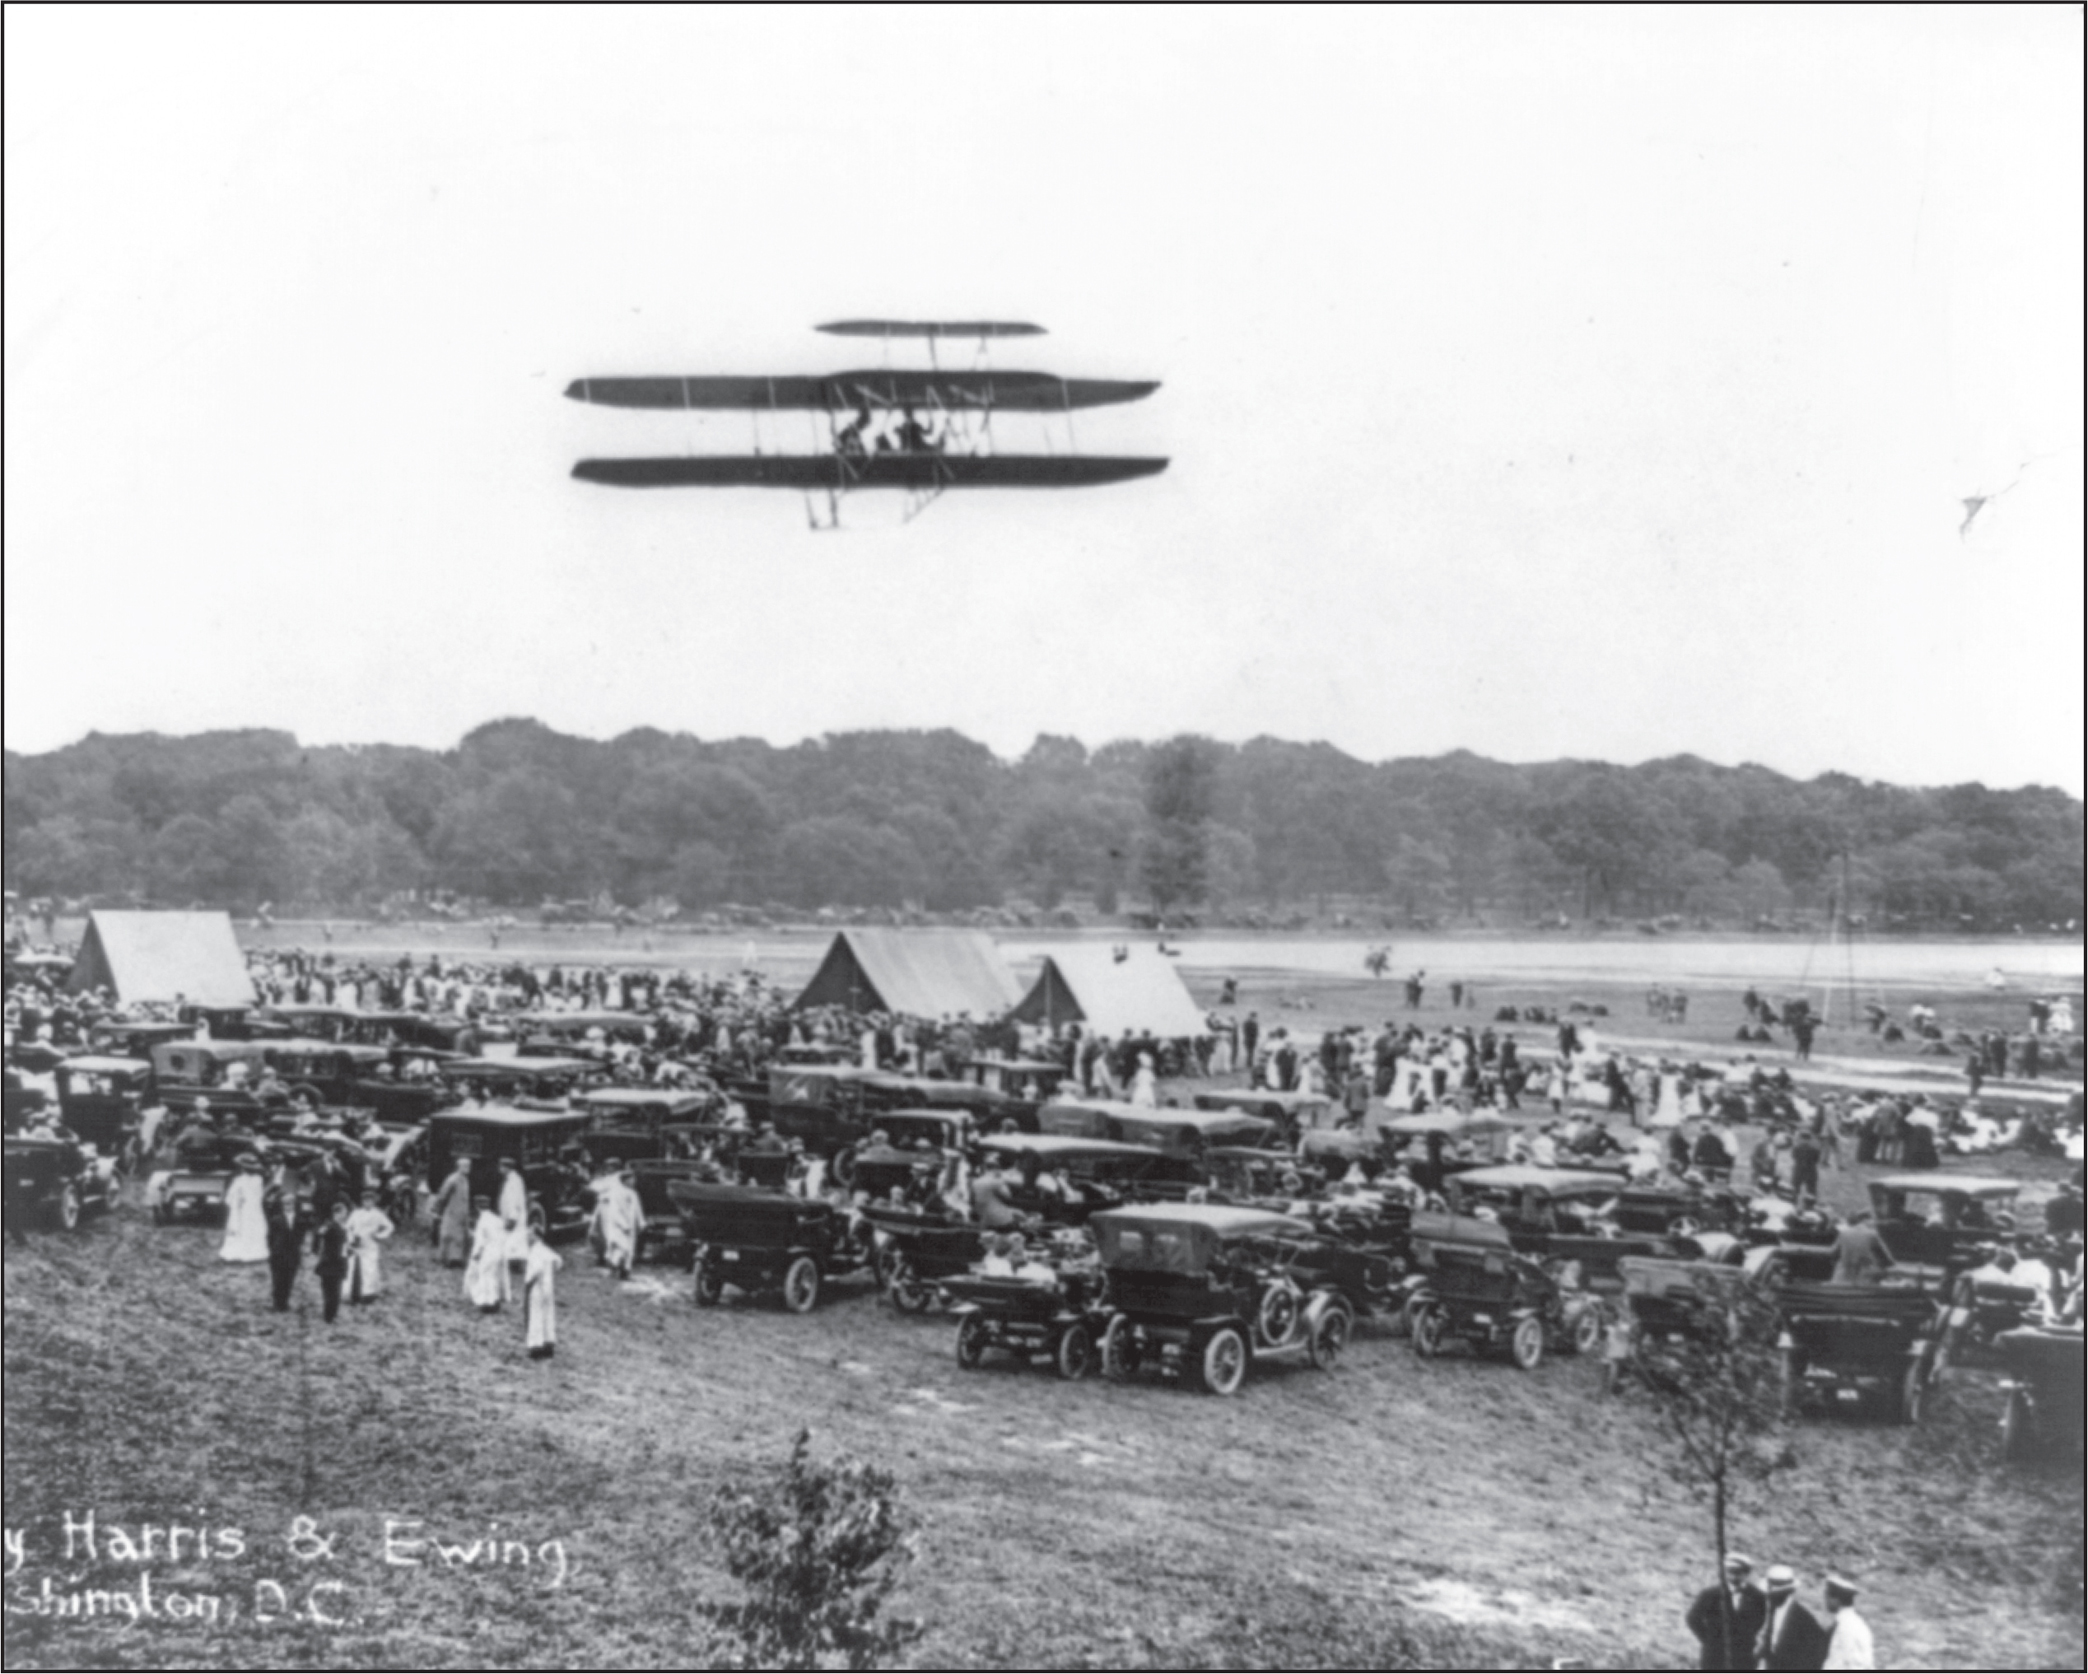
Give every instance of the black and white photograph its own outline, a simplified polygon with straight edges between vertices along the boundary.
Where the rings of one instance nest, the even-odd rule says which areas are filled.
[[[2084,1669],[2084,10],[2077,5],[25,6],[5,10],[3,1668],[14,1670]]]

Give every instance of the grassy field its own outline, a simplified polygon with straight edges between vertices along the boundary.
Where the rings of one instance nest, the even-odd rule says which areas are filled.
[[[1156,1383],[1069,1385],[1007,1361],[961,1372],[946,1320],[898,1318],[865,1284],[843,1287],[809,1319],[754,1305],[695,1309],[684,1272],[653,1266],[619,1288],[568,1250],[558,1360],[529,1362],[515,1316],[477,1317],[419,1238],[395,1245],[390,1294],[326,1328],[308,1275],[296,1314],[267,1312],[265,1271],[222,1266],[210,1228],[156,1228],[128,1209],[69,1238],[45,1234],[5,1253],[5,1525],[27,1535],[8,1581],[7,1668],[655,1668],[687,1666],[701,1653],[696,1605],[723,1587],[704,1529],[710,1495],[782,1461],[797,1429],[893,1468],[922,1524],[923,1552],[898,1605],[928,1622],[919,1667],[1547,1667],[1560,1655],[1615,1669],[1694,1666],[1680,1611],[1709,1569],[1705,1513],[1663,1475],[1644,1407],[1599,1398],[1594,1365],[1556,1359],[1533,1375],[1462,1357],[1424,1364],[1381,1324],[1370,1325],[1338,1370],[1260,1369],[1230,1403]],[[2079,1466],[2038,1477],[2000,1468],[1993,1376],[1955,1370],[1921,1431],[1812,1420],[1793,1432],[1795,1463],[1736,1523],[1738,1543],[1762,1560],[1856,1572],[1888,1667],[2081,1668]],[[1304,1026],[1389,1015],[1390,985],[1253,981],[1241,998],[1276,1019],[1288,986]],[[241,1530],[243,1553],[142,1564],[111,1555],[107,1528],[178,1523]],[[151,1570],[155,1619],[34,1615],[40,1592],[135,1591]],[[434,1547],[383,1549],[388,1518],[396,1540],[512,1541],[531,1561],[447,1567]],[[99,1562],[63,1560],[64,1519],[97,1516]],[[167,1594],[220,1598],[216,1623],[165,1619]],[[306,1563],[286,1543],[298,1516],[335,1545]],[[2061,1165],[2010,1156],[1988,1166],[2048,1183]],[[1650,1036],[1660,1029],[1618,995],[1616,1028]],[[1830,1187],[1853,1203],[1861,1180],[1844,1173]]]

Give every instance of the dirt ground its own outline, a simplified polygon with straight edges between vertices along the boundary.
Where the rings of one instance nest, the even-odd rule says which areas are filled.
[[[961,1371],[945,1318],[900,1318],[864,1283],[846,1284],[806,1319],[755,1302],[698,1310],[685,1272],[654,1265],[619,1287],[568,1249],[557,1360],[530,1362],[515,1315],[476,1316],[421,1237],[400,1239],[383,1299],[325,1327],[308,1274],[292,1316],[267,1312],[265,1271],[222,1265],[211,1228],[156,1228],[128,1209],[69,1238],[44,1233],[5,1254],[5,1525],[28,1536],[7,1581],[6,1667],[675,1667],[698,1653],[693,1603],[720,1588],[703,1529],[708,1497],[785,1458],[795,1432],[889,1465],[921,1522],[922,1552],[897,1605],[928,1623],[917,1666],[1547,1666],[1564,1655],[1612,1669],[1695,1665],[1679,1613],[1710,1568],[1707,1514],[1666,1476],[1645,1407],[1600,1396],[1593,1364],[1553,1359],[1533,1374],[1461,1356],[1424,1363],[1381,1321],[1369,1325],[1338,1369],[1259,1368],[1230,1402],[1159,1383],[1071,1385],[1005,1360]],[[1920,1431],[1814,1419],[1793,1431],[1793,1464],[1735,1522],[1741,1548],[1800,1568],[1812,1593],[1829,1567],[1860,1577],[1884,1667],[2082,1668],[2081,1469],[2010,1473],[1997,1460],[2001,1395],[1991,1372],[1955,1369]],[[242,1530],[244,1554],[165,1565],[62,1561],[65,1517],[108,1525],[203,1523]],[[1390,1016],[1393,987],[1250,976],[1240,1003],[1307,1027]],[[134,1587],[144,1567],[157,1588],[222,1598],[216,1624],[37,1614],[42,1596]],[[451,1565],[407,1540],[490,1537],[532,1563]],[[307,1564],[286,1542],[299,1515],[336,1545]],[[2062,1165],[2009,1154],[1980,1168],[2049,1182]],[[1637,995],[1610,1000],[1618,1029],[1655,1037]],[[1854,1173],[1828,1178],[1844,1202],[1861,1198]]]

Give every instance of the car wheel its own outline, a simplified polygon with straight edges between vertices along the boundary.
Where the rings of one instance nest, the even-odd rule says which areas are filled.
[[[782,1289],[784,1304],[789,1311],[798,1314],[808,1314],[818,1303],[821,1285],[820,1271],[817,1262],[810,1255],[800,1255],[792,1260],[786,1271]]]
[[[1576,1355],[1586,1356],[1597,1352],[1601,1345],[1605,1327],[1605,1322],[1600,1308],[1591,1305],[1584,1308],[1576,1317],[1571,1330],[1571,1349]]]
[[[1278,1346],[1289,1342],[1297,1326],[1300,1304],[1298,1293],[1289,1283],[1279,1281],[1268,1288],[1262,1299],[1257,1318],[1257,1326],[1264,1344]]]
[[[532,1197],[528,1205],[528,1226],[541,1237],[548,1237],[548,1212],[540,1199]]]
[[[1204,1341],[1199,1362],[1203,1385],[1208,1392],[1220,1396],[1230,1396],[1237,1392],[1246,1375],[1249,1353],[1245,1338],[1237,1326],[1220,1326]]]
[[[77,1229],[82,1215],[82,1203],[79,1189],[74,1182],[66,1182],[60,1189],[52,1207],[53,1218],[60,1229],[70,1232]]]
[[[989,1342],[989,1331],[983,1319],[978,1314],[968,1314],[960,1320],[955,1337],[955,1355],[959,1366],[967,1370],[977,1369]]]
[[[1101,1346],[1102,1375],[1113,1381],[1125,1381],[1137,1371],[1138,1355],[1133,1326],[1126,1315],[1113,1315],[1105,1330]]]
[[[718,1265],[706,1259],[696,1263],[694,1279],[694,1299],[698,1306],[713,1307],[719,1305],[723,1297],[724,1283]]]
[[[857,1146],[850,1145],[837,1152],[830,1165],[830,1174],[834,1181],[843,1188],[852,1191],[855,1183],[857,1159]]]
[[[1536,1370],[1543,1360],[1545,1353],[1545,1330],[1542,1320],[1535,1317],[1526,1317],[1516,1324],[1510,1340],[1510,1354],[1515,1364],[1526,1373]]]
[[[1309,1340],[1308,1350],[1311,1363],[1319,1369],[1328,1370],[1333,1368],[1347,1347],[1353,1332],[1353,1316],[1345,1303],[1336,1303],[1328,1307],[1317,1320]]]
[[[2023,1390],[2017,1388],[2010,1391],[2002,1423],[2002,1448],[2004,1459],[2013,1462],[2022,1462],[2035,1455],[2036,1441],[2028,1399]]]
[[[1397,1330],[1411,1337],[1416,1320],[1425,1309],[1427,1304],[1424,1298],[1418,1295],[1412,1295],[1407,1298],[1400,1309],[1397,1324]]]
[[[895,1309],[901,1313],[918,1314],[926,1311],[932,1299],[930,1287],[923,1283],[903,1256],[893,1264],[888,1280],[889,1295]]]
[[[1424,1359],[1432,1359],[1441,1355],[1445,1331],[1445,1321],[1442,1311],[1433,1305],[1424,1304],[1417,1309],[1410,1311],[1412,1345],[1417,1356]]]
[[[1087,1377],[1093,1369],[1096,1356],[1092,1337],[1084,1324],[1076,1323],[1067,1328],[1058,1338],[1053,1359],[1059,1376],[1068,1381],[1079,1381]]]
[[[1907,1426],[1918,1426],[1926,1407],[1927,1382],[1926,1368],[1917,1360],[1907,1370],[1901,1382],[1897,1415],[1898,1422]]]

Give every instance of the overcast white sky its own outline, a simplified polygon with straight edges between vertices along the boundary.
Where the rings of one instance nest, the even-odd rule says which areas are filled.
[[[517,713],[597,737],[639,725],[781,741],[859,726],[953,726],[1013,754],[1037,734],[1323,738],[1369,759],[1463,747],[1510,760],[1676,754],[1909,781],[2083,784],[2082,14],[2076,7],[1096,11],[6,10],[5,742],[36,751],[100,731],[274,725],[311,740],[450,744],[477,722]],[[836,370],[877,356],[808,328],[839,315],[1033,318],[1052,335],[997,351],[997,365],[1165,381],[1151,402],[1081,417],[1084,451],[1170,454],[1164,477],[1085,493],[950,495],[909,526],[868,496],[857,528],[815,536],[789,494],[614,491],[568,478],[578,457],[743,446],[745,433],[564,401],[567,380],[587,373]],[[2004,490],[1960,536],[1965,496]]]

